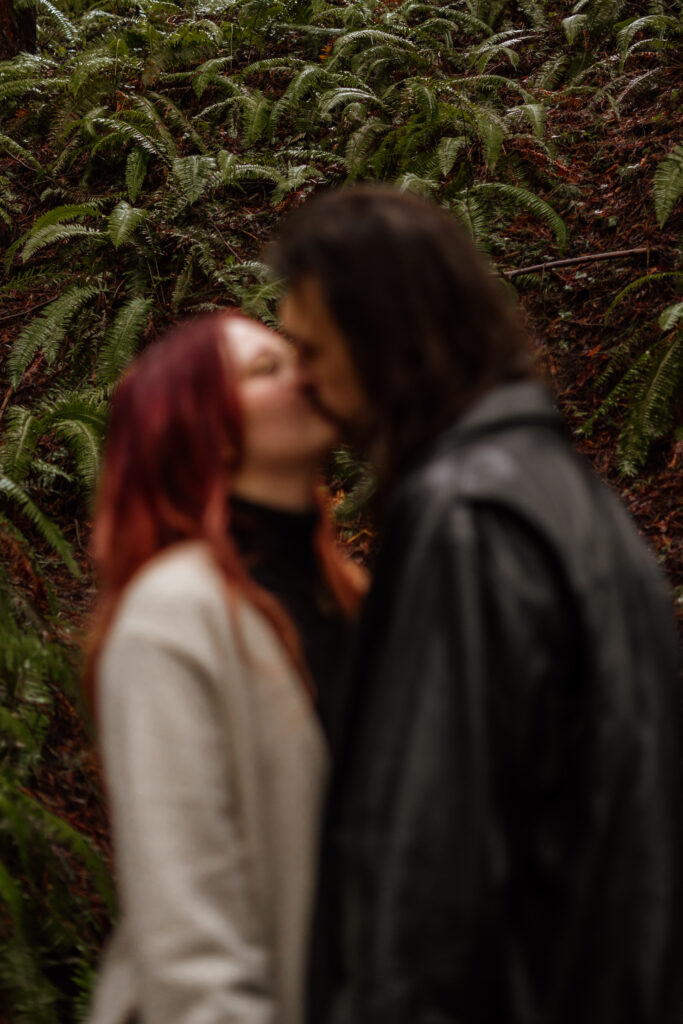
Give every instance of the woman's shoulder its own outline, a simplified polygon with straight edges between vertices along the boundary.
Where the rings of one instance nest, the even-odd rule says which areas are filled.
[[[123,595],[108,640],[107,647],[117,647],[120,640],[148,640],[169,647],[198,651],[216,658],[224,658],[230,653],[237,655],[237,648],[244,645],[250,650],[278,648],[271,626],[236,587],[232,588],[217,564],[208,545],[200,541],[187,541],[170,547],[146,563],[130,582]]]
[[[122,601],[122,605],[134,605],[154,599],[166,600],[170,603],[176,600],[182,601],[189,595],[214,594],[222,578],[208,545],[201,541],[185,541],[168,547],[144,564],[125,589]]]
[[[166,549],[147,562],[134,576],[123,592],[114,624],[117,629],[131,625],[155,622],[165,623],[194,614],[220,609],[226,606],[227,584],[215,563],[207,545],[201,542],[182,542]]]

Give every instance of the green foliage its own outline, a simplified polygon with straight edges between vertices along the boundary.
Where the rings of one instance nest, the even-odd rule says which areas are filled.
[[[659,225],[663,226],[669,218],[676,204],[683,194],[683,144],[678,144],[666,158],[661,161],[655,173],[653,191],[655,208]]]
[[[609,393],[596,412],[583,427],[583,433],[590,434],[596,421],[619,408],[623,409],[623,425],[618,450],[618,468],[625,475],[634,476],[643,466],[652,443],[667,435],[674,427],[683,426],[683,406],[681,402],[683,387],[683,301],[677,301],[663,309],[652,325],[648,325],[653,339],[643,345],[639,331],[617,341],[598,385],[611,385]],[[668,282],[680,287],[683,283],[683,272],[667,272],[640,277],[629,283],[614,299],[604,316],[607,321],[625,297],[638,290],[657,288]]]
[[[8,1019],[25,1024],[50,1024],[73,1019],[70,1008],[82,999],[77,978],[92,972],[106,919],[113,906],[113,891],[108,869],[94,843],[44,802],[40,795],[38,779],[54,742],[51,731],[55,708],[63,702],[62,694],[75,689],[77,668],[71,644],[67,644],[51,608],[54,604],[38,566],[32,561],[32,544],[8,521],[4,507],[0,509],[0,719],[0,990]],[[88,874],[102,904],[99,912],[81,892],[81,874]],[[18,569],[25,585],[19,583]]]

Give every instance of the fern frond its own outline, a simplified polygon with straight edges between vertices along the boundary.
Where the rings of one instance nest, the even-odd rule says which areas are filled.
[[[378,107],[382,110],[386,108],[381,101],[372,91],[355,88],[343,87],[329,90],[323,93],[319,102],[319,111],[322,116],[328,116],[335,107],[352,103],[359,103],[365,106],[370,105]]]
[[[70,79],[69,89],[73,96],[77,96],[85,86],[89,88],[92,82],[97,82],[98,93],[108,92],[116,88],[116,76],[123,71],[122,62],[116,51],[112,52],[105,48],[92,52],[83,54],[77,63]],[[112,81],[107,81],[111,75]]]
[[[563,220],[549,204],[533,193],[525,189],[502,183],[478,183],[473,185],[471,191],[478,196],[495,197],[511,203],[515,207],[525,209],[551,228],[556,238],[559,250],[563,250],[568,240],[568,234],[566,226]]]
[[[316,180],[321,181],[322,179],[316,167],[309,164],[303,164],[289,167],[276,186],[271,197],[271,203],[277,206],[287,194],[300,188],[308,181]]]
[[[74,25],[65,14],[48,0],[18,0],[17,7],[26,7],[35,6],[41,13],[46,14],[58,25],[68,42],[71,43],[75,42],[77,33]]]
[[[439,183],[436,178],[421,176],[412,172],[407,172],[397,178],[395,182],[400,191],[410,191],[423,196],[429,197],[434,195]]]
[[[142,148],[136,147],[130,151],[126,164],[126,186],[129,202],[134,205],[139,195],[146,176],[149,156]]]
[[[146,212],[132,206],[124,200],[121,200],[110,214],[108,222],[108,234],[115,248],[119,247],[129,241],[135,230],[146,218]]]
[[[216,158],[208,156],[194,154],[186,157],[179,157],[174,160],[172,166],[172,173],[186,204],[191,205],[201,197],[215,179],[217,167]]]
[[[211,58],[203,63],[200,67],[195,70],[193,81],[193,88],[197,97],[201,98],[206,89],[219,82],[225,69],[231,69],[233,64],[233,56]]]
[[[272,101],[258,90],[247,92],[242,95],[240,102],[242,121],[242,135],[245,145],[251,146],[261,139],[269,137],[271,130],[271,123]]]
[[[92,200],[86,203],[64,205],[56,207],[39,216],[32,226],[30,235],[43,227],[65,223],[74,220],[78,220],[82,217],[95,216],[100,213],[101,200]]]
[[[683,27],[678,19],[660,14],[637,17],[627,22],[617,33],[617,47],[624,58],[634,38],[640,32],[653,32],[663,39],[668,35],[675,36],[683,34]]]
[[[549,91],[556,88],[559,84],[569,64],[569,56],[565,53],[559,53],[548,58],[534,74],[532,81],[535,88]]]
[[[97,373],[99,382],[105,385],[113,384],[132,359],[137,349],[141,335],[146,325],[153,306],[152,300],[143,296],[135,296],[121,307],[106,335],[98,356]]]
[[[371,28],[365,28],[349,32],[339,37],[334,44],[333,56],[330,62],[334,65],[350,51],[352,52],[362,48],[386,45],[400,60],[401,52],[419,55],[419,48],[409,40],[388,32]]]
[[[22,252],[22,261],[26,262],[39,251],[44,248],[72,238],[81,237],[90,237],[95,245],[100,244],[104,236],[102,231],[78,224],[65,224],[59,223],[32,230],[29,239],[24,246]]]
[[[459,137],[443,137],[440,141],[438,145],[436,154],[438,167],[444,177],[450,173],[456,160],[460,154],[467,146],[467,140],[461,136]]]
[[[481,74],[492,60],[498,60],[504,56],[509,62],[512,68],[516,70],[519,63],[519,55],[514,48],[514,46],[536,39],[536,35],[530,35],[513,31],[498,34],[480,44],[471,54],[471,62]]]
[[[0,151],[5,151],[29,164],[36,170],[42,172],[42,166],[30,151],[13,139],[3,134],[0,134]]]
[[[660,329],[665,332],[672,330],[676,326],[683,320],[683,300],[667,307],[660,316],[658,322]]]
[[[648,371],[639,387],[634,388],[630,401],[630,408],[626,426],[621,435],[618,451],[618,466],[623,475],[634,475],[643,465],[651,442],[665,435],[673,423],[674,401],[683,385],[683,331],[679,331],[669,343],[659,346],[656,358],[653,354],[647,361]]]
[[[73,286],[54,301],[22,330],[14,344],[7,360],[7,368],[10,382],[13,387],[18,387],[25,371],[38,351],[44,351],[49,362],[54,359],[65,336],[69,324],[85,305],[93,300],[100,290],[99,285]]]
[[[132,144],[169,165],[172,161],[167,152],[167,148],[159,143],[158,139],[153,136],[149,126],[142,128],[113,116],[104,116],[99,114],[91,119],[93,126],[108,131],[91,147],[91,157],[104,148],[111,148]]]
[[[3,800],[3,807],[7,810],[7,801],[11,800],[18,812],[36,829],[68,848],[88,870],[95,882],[100,895],[111,913],[115,912],[116,900],[111,876],[102,857],[90,839],[47,808],[35,798],[23,792],[10,790],[0,778],[0,794]]]
[[[70,545],[56,524],[43,513],[19,484],[12,480],[5,473],[0,473],[0,493],[13,502],[26,518],[41,535],[51,548],[56,552],[73,575],[80,577],[80,569],[73,556]]]
[[[93,492],[99,474],[100,464],[100,452],[105,423],[106,406],[101,396],[77,393],[51,401],[47,409],[40,417],[40,425],[44,433],[51,430],[66,443],[74,458],[78,476],[89,493]]]
[[[670,271],[664,271],[640,276],[628,284],[617,294],[608,307],[604,315],[604,322],[607,323],[613,311],[619,303],[633,291],[642,287],[649,287],[662,281],[672,279],[676,281],[683,280],[683,273],[679,273]]]
[[[683,194],[683,144],[678,144],[659,164],[655,173],[653,185],[653,193],[656,215],[659,226],[663,227],[671,214],[674,207]]]
[[[14,480],[19,482],[25,478],[31,465],[37,443],[41,435],[40,423],[30,410],[16,405],[8,409],[6,416],[7,427],[4,433],[1,463],[3,471]]]
[[[348,175],[351,180],[360,175],[366,170],[370,154],[375,149],[378,142],[390,129],[390,125],[376,118],[371,118],[357,129],[347,142],[344,159]]]
[[[563,19],[562,26],[566,37],[569,44],[572,45],[588,27],[588,15],[579,13],[569,16]]]

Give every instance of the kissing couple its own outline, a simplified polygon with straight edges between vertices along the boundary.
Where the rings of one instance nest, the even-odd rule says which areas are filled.
[[[110,802],[121,915],[106,951],[88,1020],[92,1024],[607,1024],[679,1024],[683,1017],[681,941],[680,665],[670,595],[657,565],[619,501],[572,448],[551,395],[536,373],[529,337],[484,260],[448,211],[408,194],[364,186],[318,195],[290,215],[269,255],[287,290],[280,307],[282,335],[237,314],[214,314],[180,326],[137,358],[114,394],[94,529],[99,595],[85,677],[98,727]],[[379,542],[370,577],[339,552],[319,485],[321,463],[341,440],[353,445],[374,467]]]

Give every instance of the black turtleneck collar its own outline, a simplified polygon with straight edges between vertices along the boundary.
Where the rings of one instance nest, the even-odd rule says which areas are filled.
[[[233,496],[230,503],[230,527],[238,550],[250,575],[259,585],[279,599],[299,631],[304,652],[316,686],[318,711],[324,728],[328,733],[334,726],[341,672],[345,663],[352,631],[321,575],[314,544],[319,515],[318,509],[297,513],[259,504]]]
[[[297,562],[302,558],[308,565],[314,556],[314,537],[319,515],[317,508],[302,512],[294,512],[260,504],[233,495],[230,502],[231,530],[248,569],[269,562],[274,559]]]

